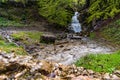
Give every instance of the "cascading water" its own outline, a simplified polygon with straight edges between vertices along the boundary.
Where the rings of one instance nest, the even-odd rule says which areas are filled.
[[[70,27],[69,25],[70,30],[71,30],[75,33],[80,33],[82,31],[81,26],[81,24],[80,24],[78,19],[79,15],[78,11],[77,13],[76,11],[73,17],[72,16],[72,21]]]

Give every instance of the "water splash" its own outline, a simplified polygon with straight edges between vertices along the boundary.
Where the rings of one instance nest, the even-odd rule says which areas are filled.
[[[70,30],[71,30],[75,33],[80,33],[82,31],[81,26],[81,24],[80,24],[78,19],[79,15],[78,11],[77,13],[76,11],[73,17],[72,16],[72,21],[70,27],[69,25]]]

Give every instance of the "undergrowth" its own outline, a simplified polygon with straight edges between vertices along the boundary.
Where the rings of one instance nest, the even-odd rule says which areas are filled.
[[[25,26],[25,24],[19,22],[6,19],[7,18],[0,17],[0,27],[12,27],[10,26],[14,27],[12,26],[17,27]]]
[[[117,45],[119,45],[120,43],[120,19],[118,20],[117,20],[109,25],[108,24],[105,28],[104,26],[104,29],[101,30],[101,33],[104,38],[109,41]]]

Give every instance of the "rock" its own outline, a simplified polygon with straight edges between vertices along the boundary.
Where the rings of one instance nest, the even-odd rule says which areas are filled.
[[[44,61],[42,59],[41,63],[43,64],[41,68],[43,70],[47,71],[48,73],[52,72],[53,68],[53,66],[50,62]]]
[[[73,74],[69,74],[71,75],[67,75],[67,77],[71,77],[72,78],[76,76]]]
[[[114,74],[111,76],[111,79],[114,80],[120,80],[120,78]]]
[[[79,77],[74,77],[70,80],[95,80],[91,78],[90,78],[87,76],[77,76]]]
[[[84,70],[82,73],[82,75],[87,76],[90,74],[86,71],[88,70]]]
[[[15,77],[16,78],[18,78],[23,75],[28,71],[26,69],[21,72],[16,74]]]
[[[53,78],[57,77],[55,76],[57,75],[53,72],[49,74],[48,77]]]
[[[105,73],[103,76],[103,79],[106,80],[110,80],[111,78],[109,73]]]
[[[78,70],[79,72],[83,72],[84,68],[82,67],[78,67]]]
[[[88,74],[93,75],[94,73],[94,71],[92,70],[87,70]]]
[[[116,70],[115,72],[114,70],[114,74],[115,74],[120,77],[120,70]]]
[[[56,37],[57,36],[51,35],[45,34],[47,35],[42,35],[40,39],[40,42],[49,43],[55,43]]]
[[[8,80],[8,77],[5,75],[0,75],[0,80]]]

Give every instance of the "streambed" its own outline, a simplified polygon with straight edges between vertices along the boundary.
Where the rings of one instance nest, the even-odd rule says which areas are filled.
[[[63,43],[56,45],[48,45],[44,46],[44,48],[40,50],[42,51],[33,54],[34,57],[41,60],[42,59],[47,60],[53,62],[61,63],[62,64],[69,65],[75,62],[81,57],[91,53],[94,54],[102,53],[103,54],[108,54],[114,52],[114,48],[108,45],[91,40],[88,38],[84,39],[84,38],[81,40],[69,40],[68,42],[61,44]]]
[[[36,50],[37,48],[37,52],[35,52],[31,54],[29,55],[31,55],[35,58],[41,60],[45,60],[53,62],[61,63],[62,64],[69,65],[77,61],[79,58],[84,56],[88,54],[99,54],[97,53],[107,54],[111,53],[115,51],[115,48],[109,45],[105,44],[105,42],[100,42],[93,40],[92,40],[87,37],[86,38],[84,37],[81,39],[67,39],[59,40],[58,43],[60,43],[55,45],[53,44],[40,44],[39,50],[37,46]],[[17,33],[13,31],[9,31],[8,34],[9,36],[9,33]],[[36,47],[35,45],[34,47]],[[32,51],[31,49],[30,51]]]

